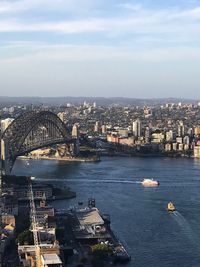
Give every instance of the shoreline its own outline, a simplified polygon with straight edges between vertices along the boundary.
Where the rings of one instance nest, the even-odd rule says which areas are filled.
[[[103,157],[134,157],[148,158],[152,157],[157,158],[182,158],[195,159],[199,159],[197,158],[196,158],[192,155],[177,154],[173,154],[155,153],[151,153],[147,154],[143,153],[124,153],[118,152],[114,153],[104,153],[100,154],[102,158]]]
[[[78,162],[99,162],[101,161],[99,156],[95,157],[87,158],[81,158],[65,157],[56,157],[40,156],[36,156],[38,157],[32,156],[21,156],[18,158],[27,160],[31,159],[30,160],[32,159],[37,160],[54,160],[61,161]]]
[[[174,159],[178,158],[196,159],[200,159],[200,158],[196,158],[192,155],[177,154],[153,153],[146,154],[144,153],[123,153],[119,152],[113,153],[109,153],[105,152],[107,153],[99,153],[99,156],[97,156],[90,158],[82,158],[64,157],[60,158],[56,157],[40,156],[39,157],[29,156],[21,156],[18,158],[26,160],[32,159],[37,160],[50,160],[72,162],[82,162],[89,163],[94,162],[99,162],[101,161],[100,157],[108,157],[112,158],[117,157],[123,157],[135,158],[133,157],[140,158],[151,158],[149,157],[158,158],[174,158]]]

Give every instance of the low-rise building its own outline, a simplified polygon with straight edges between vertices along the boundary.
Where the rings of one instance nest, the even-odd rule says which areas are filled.
[[[170,143],[166,143],[168,144],[165,144],[165,151],[171,151],[172,149],[172,145]]]
[[[194,157],[196,158],[200,158],[200,146],[195,146],[194,149]]]
[[[38,248],[40,257],[39,256],[40,266],[43,267],[61,267],[63,266],[62,262],[60,258],[60,249],[59,245],[55,243],[56,244],[40,244]],[[18,253],[20,262],[20,266],[25,267],[36,267],[38,266],[36,262],[36,249],[34,245],[21,245],[23,246],[18,246]],[[55,262],[52,262],[54,258]]]
[[[124,145],[130,146],[134,146],[134,141],[135,141],[134,137],[129,137],[127,138],[119,138],[119,144]]]
[[[163,133],[153,133],[151,137],[152,139],[152,143],[161,143],[164,139],[165,137]]]
[[[35,184],[34,183],[33,188],[34,199],[39,200],[43,199],[44,196],[44,194],[47,199],[51,199],[53,196],[52,187],[48,185]],[[12,186],[14,187],[7,188],[7,190],[9,193],[11,195],[15,197],[20,201],[21,200],[29,200],[29,191],[27,186]]]
[[[178,146],[178,150],[181,151],[183,150],[184,146],[184,145],[179,143]]]
[[[176,151],[177,149],[177,143],[173,143],[172,146],[173,151]]]
[[[60,267],[64,266],[62,264],[62,262],[60,258],[57,254],[53,253],[51,254],[45,254],[41,255],[41,267]]]

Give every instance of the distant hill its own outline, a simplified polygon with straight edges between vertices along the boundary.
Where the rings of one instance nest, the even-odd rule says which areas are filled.
[[[155,105],[161,105],[167,103],[180,103],[178,102],[187,103],[196,103],[199,101],[190,99],[166,98],[141,99],[134,98],[112,97],[107,98],[103,97],[48,97],[8,97],[0,96],[0,104],[30,104],[43,105],[41,104],[48,105],[64,105],[68,103],[75,104],[80,104],[84,102],[85,101],[90,103],[94,102],[98,105],[108,106],[112,105],[129,106],[134,106]]]

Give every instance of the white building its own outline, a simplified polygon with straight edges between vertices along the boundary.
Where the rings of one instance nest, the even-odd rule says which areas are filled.
[[[183,150],[184,146],[183,144],[178,144],[178,150],[181,151]]]
[[[165,137],[163,133],[153,133],[152,136],[152,143],[160,143],[164,140],[164,136]]]
[[[174,137],[174,134],[172,130],[171,130],[167,132],[166,133],[166,141],[173,141]]]
[[[200,158],[200,146],[195,146],[194,149],[194,157],[196,158]]]
[[[175,152],[177,149],[177,143],[173,143],[172,146],[172,148]]]
[[[77,138],[79,138],[79,126],[76,122],[73,126],[72,131],[72,137]]]
[[[177,143],[182,144],[183,142],[183,138],[181,137],[177,137],[176,140]]]
[[[56,253],[51,253],[53,254],[45,254],[41,255],[41,266],[44,267],[53,267],[53,266],[57,267],[61,267],[63,266],[62,262],[60,258]]]
[[[179,137],[183,137],[185,133],[185,129],[184,125],[182,121],[180,121],[178,127],[178,135]]]
[[[172,145],[170,143],[166,143],[168,144],[165,144],[165,151],[171,151],[172,149]]]
[[[141,136],[141,122],[138,118],[137,120],[133,122],[133,132],[134,136],[139,137]]]

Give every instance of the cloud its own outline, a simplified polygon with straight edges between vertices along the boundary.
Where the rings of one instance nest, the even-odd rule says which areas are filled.
[[[129,34],[133,33],[140,34],[166,34],[170,33],[174,34],[190,35],[195,33],[200,34],[200,7],[193,8],[183,10],[179,9],[159,9],[155,10],[146,8],[140,4],[122,3],[117,5],[119,7],[131,11],[125,16],[112,13],[108,16],[101,15],[97,17],[93,16],[93,12],[90,12],[91,16],[76,17],[72,11],[72,17],[66,19],[54,20],[51,16],[43,21],[40,16],[37,22],[28,18],[28,16],[15,16],[14,20],[13,17],[5,16],[0,20],[0,33],[11,32],[9,33],[20,32],[47,32],[68,34],[99,33],[113,34],[114,36],[127,33]],[[55,7],[60,10],[63,10],[63,6],[67,9],[73,8],[77,10],[85,3],[92,8],[91,0],[86,1],[74,0],[18,0],[20,1],[8,2],[0,2],[0,12],[5,12],[5,10],[12,12],[19,10],[23,10],[30,9],[34,7],[39,10],[45,10],[45,8]],[[94,1],[98,6],[98,1]],[[44,5],[44,8],[38,8]]]
[[[56,32],[72,34],[73,33],[82,33],[93,32],[97,32],[105,30],[105,24],[103,20],[94,20],[90,19],[92,20],[69,21],[56,22],[32,23],[24,23],[17,21],[13,20],[5,21],[0,21],[0,32]]]
[[[184,60],[199,58],[199,44],[198,37],[200,34],[200,7],[188,8],[184,10],[177,8],[154,9],[145,7],[138,3],[134,4],[126,2],[127,3],[114,4],[115,8],[128,10],[126,16],[114,12],[106,16],[95,17],[91,11],[91,16],[85,16],[81,17],[77,16],[54,21],[51,17],[42,21],[41,17],[37,20],[30,20],[26,17],[21,16],[17,16],[10,18],[3,17],[0,21],[0,33],[18,33],[18,38],[23,39],[26,33],[43,33],[41,40],[45,40],[45,34],[48,34],[48,43],[39,42],[40,39],[35,35],[34,42],[16,42],[14,48],[14,43],[6,44],[13,46],[13,53],[8,53],[4,47],[5,55],[12,54],[17,54],[13,60],[34,60],[34,57],[57,60],[85,60],[112,59],[152,61]],[[99,0],[89,0],[85,1],[77,0],[18,0],[20,1],[6,2],[7,1],[0,2],[0,10],[10,10],[12,6],[17,10],[36,8],[48,2],[51,9],[55,5],[61,9],[62,5],[71,8],[75,8],[75,4],[82,2],[81,7],[84,3],[92,8],[99,5]],[[92,46],[80,45],[86,42],[84,38],[84,34],[97,44],[99,39],[102,46]],[[76,35],[79,45],[75,46],[72,41],[67,35]],[[64,42],[69,45],[61,46],[55,35],[60,35]],[[31,52],[22,56],[20,51],[23,50]],[[56,46],[50,45],[55,39]],[[33,52],[33,57],[30,56]],[[11,60],[8,56],[8,60]]]
[[[200,24],[197,20],[198,16],[200,16],[200,9],[195,9],[182,12],[169,13],[168,11],[162,11],[154,13],[150,12],[148,14],[133,16],[131,15],[126,18],[119,17],[99,18],[92,18],[72,20],[52,21],[51,20],[43,22],[41,21],[37,22],[29,22],[17,19],[4,20],[0,20],[0,33],[11,32],[9,33],[19,32],[23,33],[30,32],[42,32],[66,34],[102,33],[109,34],[113,36],[119,36],[127,33],[131,38],[131,34],[148,35],[168,35],[167,37],[173,39],[175,35],[184,36],[197,36],[200,32]]]
[[[11,64],[12,63],[22,62],[26,63],[41,62],[88,62],[105,61],[103,60],[112,61],[122,61],[145,62],[157,63],[160,62],[196,62],[200,60],[200,47],[187,48],[189,47],[169,48],[164,48],[152,49],[148,50],[140,49],[135,50],[128,47],[121,47],[109,46],[111,47],[96,45],[50,45],[46,43],[39,42],[34,44],[33,42],[14,42],[6,45],[0,49],[0,53],[3,49],[4,53],[1,54],[7,54],[11,55],[11,51],[15,50],[17,54],[4,58],[0,56],[0,64],[5,63]],[[23,54],[18,53],[22,47]]]
[[[86,10],[91,8],[95,6],[97,2],[97,0],[49,0],[22,0],[4,1],[0,0],[0,13],[8,14],[19,13],[26,11],[42,11],[51,11],[49,10],[58,11],[63,11],[63,10],[67,11],[71,11]]]
[[[128,9],[126,10],[133,11],[137,11],[142,10],[143,6],[141,4],[137,3],[138,4],[125,3],[121,3],[117,5],[119,8]]]

